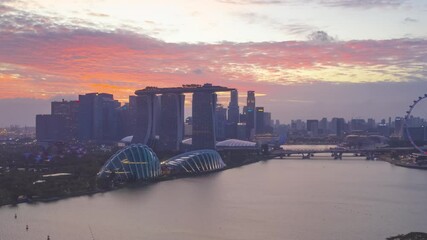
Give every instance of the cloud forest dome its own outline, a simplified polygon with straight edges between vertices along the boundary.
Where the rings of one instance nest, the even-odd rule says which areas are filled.
[[[218,152],[211,150],[198,150],[184,153],[174,157],[162,163],[162,166],[167,168],[171,171],[175,173],[200,173],[218,170],[226,167],[226,166]]]
[[[114,178],[125,181],[132,180],[149,179],[154,178],[160,175],[160,162],[158,158],[151,148],[145,145],[141,144],[133,144],[129,146],[120,150],[113,155],[104,165],[98,173],[98,177],[108,177],[114,174]]]

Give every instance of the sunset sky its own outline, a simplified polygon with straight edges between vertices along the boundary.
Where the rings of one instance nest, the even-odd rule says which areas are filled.
[[[287,122],[298,117],[302,119],[341,116],[348,119],[374,117],[378,119],[402,115],[413,99],[427,92],[427,0],[187,0],[76,0],[72,1],[34,0],[0,0],[0,127],[11,124],[34,125],[35,113],[48,113],[51,99],[76,99],[78,94],[89,92],[112,92],[117,100],[124,101],[136,90],[149,86],[177,86],[190,83],[210,83],[238,88],[243,105],[246,90],[254,90],[258,93],[257,102],[273,113],[273,118]],[[228,97],[221,95],[221,101],[228,101]]]

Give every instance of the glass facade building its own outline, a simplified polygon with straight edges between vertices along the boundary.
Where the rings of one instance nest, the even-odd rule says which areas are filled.
[[[111,157],[104,165],[98,173],[98,177],[102,178],[105,177],[111,177],[120,181],[139,180],[151,179],[160,176],[160,163],[158,158],[156,155],[148,146],[140,144],[133,144],[129,146],[120,150]]]
[[[162,163],[162,169],[165,173],[174,174],[192,174],[208,172],[218,170],[226,167],[226,166],[221,157],[217,151],[213,150],[205,149],[207,150],[198,150],[184,153],[174,157]]]

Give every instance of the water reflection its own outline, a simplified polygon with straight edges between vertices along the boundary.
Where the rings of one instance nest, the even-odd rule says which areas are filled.
[[[22,240],[29,239],[46,239],[47,234],[54,240],[91,239],[90,226],[96,239],[188,239],[192,240],[207,239],[383,239],[386,237],[412,231],[427,231],[427,203],[427,172],[423,171],[396,167],[384,162],[363,160],[359,157],[341,161],[329,160],[324,156],[302,161],[297,157],[290,160],[272,160],[203,176],[161,182],[147,186],[122,189],[89,197],[84,196],[53,202],[0,208],[0,239]],[[30,227],[29,231],[24,230],[27,223]],[[17,213],[17,220],[13,217]]]

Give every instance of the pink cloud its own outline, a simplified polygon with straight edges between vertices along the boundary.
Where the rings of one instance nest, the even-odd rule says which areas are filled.
[[[0,17],[0,73],[2,94],[0,98],[17,97],[50,97],[56,93],[71,94],[75,92],[104,91],[113,92],[123,99],[137,89],[152,85],[163,86],[179,85],[185,83],[200,83],[209,82],[226,85],[244,90],[255,88],[260,91],[268,91],[275,85],[306,83],[316,81],[313,77],[307,78],[294,72],[301,71],[314,71],[318,69],[332,69],[340,65],[340,70],[335,76],[354,74],[347,71],[356,68],[368,68],[388,74],[400,74],[409,77],[402,82],[427,76],[424,71],[427,58],[427,41],[420,39],[400,39],[376,41],[371,40],[342,42],[299,42],[295,41],[281,42],[200,44],[168,43],[134,32],[118,30],[106,31],[56,24],[54,20],[19,12],[13,19]],[[391,66],[400,72],[389,72],[383,68]],[[383,81],[386,79],[373,79],[373,81]],[[414,65],[422,66],[414,69]]]

